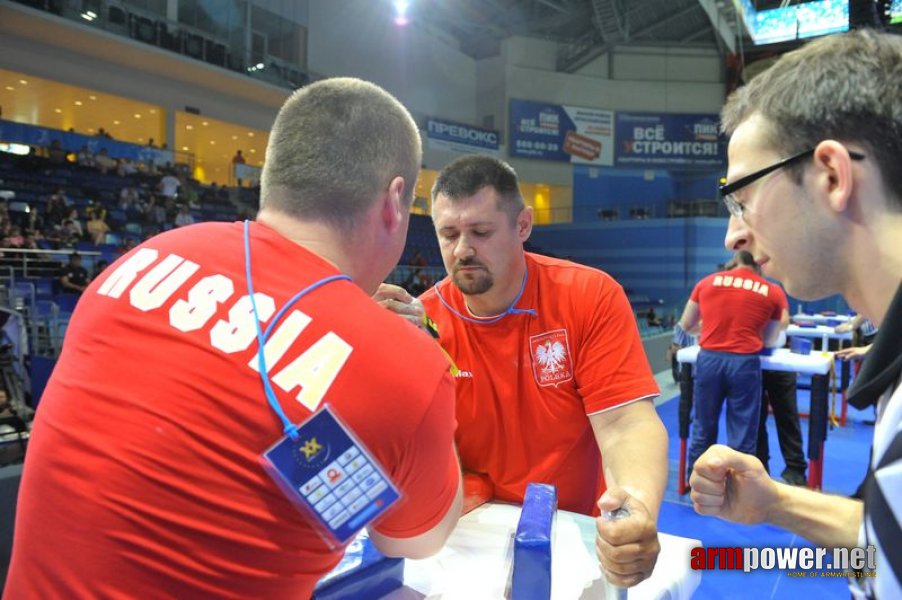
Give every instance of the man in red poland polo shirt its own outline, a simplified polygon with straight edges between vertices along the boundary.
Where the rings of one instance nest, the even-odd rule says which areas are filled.
[[[506,502],[522,502],[528,482],[551,483],[557,487],[560,508],[591,515],[626,507],[631,517],[615,521],[597,520],[599,559],[610,580],[620,585],[634,585],[650,575],[658,552],[656,522],[667,475],[667,434],[651,402],[659,392],[646,359],[633,312],[620,285],[608,275],[594,268],[523,251],[532,228],[532,209],[525,206],[514,169],[502,161],[488,156],[467,156],[443,168],[432,191],[433,219],[444,264],[450,275],[420,297],[426,314],[437,324],[439,343],[456,364],[457,444],[468,490],[474,480],[487,489],[487,497]],[[416,305],[402,289],[383,286],[378,297],[390,308],[417,318]]]

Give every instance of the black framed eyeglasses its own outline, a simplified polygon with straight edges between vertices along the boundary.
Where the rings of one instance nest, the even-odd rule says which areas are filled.
[[[727,208],[731,215],[738,218],[742,218],[744,207],[735,197],[735,193],[742,188],[775,171],[788,166],[812,156],[816,150],[813,148],[791,156],[741,178],[731,183],[719,186],[719,192]],[[854,160],[862,160],[866,158],[865,155],[853,151],[849,151],[850,158]]]

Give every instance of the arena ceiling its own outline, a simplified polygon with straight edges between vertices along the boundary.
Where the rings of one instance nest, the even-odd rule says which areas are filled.
[[[738,31],[735,11],[730,0],[413,0],[411,7],[416,17],[450,34],[458,40],[462,49],[477,59],[497,54],[502,39],[509,36],[537,37],[559,43],[558,70],[571,73],[618,45],[653,45],[660,44],[733,49]]]

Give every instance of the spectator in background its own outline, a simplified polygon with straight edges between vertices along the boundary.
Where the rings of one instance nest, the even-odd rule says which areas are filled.
[[[167,199],[176,199],[178,195],[180,185],[181,185],[179,180],[171,171],[167,171],[165,175],[160,180],[157,186],[157,190],[160,196]]]
[[[646,314],[646,322],[649,327],[660,327],[663,325],[662,321],[658,317],[653,307],[650,307]]]
[[[57,192],[50,196],[46,206],[46,222],[48,226],[61,225],[64,219],[66,219],[70,211],[68,204],[66,203],[65,196],[61,188]]]
[[[200,204],[197,192],[194,186],[189,183],[190,182],[183,181],[180,190],[180,197],[185,204],[191,209],[200,209]]]
[[[104,175],[116,168],[117,165],[116,160],[109,156],[107,148],[101,148],[97,155],[95,157],[95,164],[100,173]]]
[[[140,210],[138,205],[140,198],[140,196],[137,189],[133,187],[127,186],[120,189],[118,208],[125,211],[132,209]]]
[[[64,228],[68,222],[68,229],[71,236],[78,240],[84,239],[84,230],[77,208],[72,206],[66,218],[63,222]]]
[[[76,157],[77,164],[82,167],[92,168],[96,168],[96,164],[94,154],[89,149],[88,145],[84,144],[81,148]]]
[[[774,416],[779,444],[785,465],[780,477],[788,484],[800,486],[807,484],[806,474],[807,464],[803,448],[803,443],[797,401],[797,376],[796,372],[762,370],[762,395],[756,454],[768,474],[770,453],[769,438],[766,425],[770,406]],[[790,322],[788,298],[779,284],[773,283],[770,290],[777,298],[782,308],[780,323],[781,332],[785,331]],[[785,346],[785,335],[780,335],[773,347]],[[759,274],[761,269],[755,269]]]
[[[105,217],[106,212],[105,211],[92,211],[89,220],[87,221],[86,228],[89,239],[96,245],[104,244],[106,240],[106,234],[112,230],[106,222]]]
[[[726,400],[727,445],[739,451],[753,454],[756,450],[762,388],[759,351],[765,346],[773,346],[779,336],[783,309],[777,293],[770,291],[775,286],[757,274],[757,266],[751,254],[742,250],[736,254],[736,268],[711,274],[701,280],[692,291],[674,335],[676,340],[684,333],[695,333],[700,326],[699,353],[695,369],[694,392],[694,417],[688,454],[689,474],[695,462],[718,438],[718,422]]]
[[[424,267],[428,266],[428,262],[419,249],[415,249],[414,252],[409,261],[409,265],[417,267]]]
[[[117,175],[120,177],[127,177],[136,174],[138,171],[135,165],[132,161],[127,158],[123,158],[119,160],[117,170]]]
[[[232,159],[232,172],[236,174],[236,178],[238,187],[242,187],[242,179],[239,177],[237,177],[237,172],[236,165],[244,165],[246,161],[242,154],[242,150],[238,149]]]
[[[68,152],[63,147],[59,139],[53,139],[47,150],[49,161],[53,164],[58,165],[62,165],[67,163]]]
[[[85,214],[88,219],[95,218],[99,218],[105,220],[107,216],[107,210],[105,206],[98,200],[93,200],[90,204],[85,210]]]
[[[80,294],[85,290],[89,282],[89,278],[87,270],[82,265],[82,260],[79,253],[73,252],[69,257],[68,263],[62,267],[58,280],[62,291]]]
[[[10,247],[21,248],[24,244],[24,237],[22,234],[21,228],[18,226],[11,226],[8,236],[8,242]]]
[[[178,210],[178,213],[175,218],[174,223],[176,227],[180,227],[193,224],[195,222],[193,217],[190,212],[189,208],[185,205],[181,205]]]
[[[104,259],[100,259],[95,262],[95,264],[91,274],[91,281],[98,276],[109,266],[109,262]]]

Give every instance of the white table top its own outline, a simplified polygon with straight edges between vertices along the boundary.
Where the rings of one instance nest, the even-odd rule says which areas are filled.
[[[795,354],[784,348],[774,350],[773,356],[760,356],[762,370],[793,372],[812,375],[812,374],[825,375],[829,373],[833,360],[833,354],[829,352],[813,352],[808,355]],[[696,345],[681,349],[677,353],[677,361],[684,364],[695,364],[701,347]]]
[[[834,327],[823,325],[818,325],[815,327],[802,327],[795,325],[789,325],[786,330],[787,336],[792,337],[821,338],[825,337],[829,339],[847,340],[851,341],[853,338],[853,333],[850,331],[842,333],[837,333]]]
[[[853,318],[848,315],[839,314],[831,316],[816,314],[795,313],[797,314],[791,315],[791,320],[794,322],[800,321],[807,322],[811,322],[817,324],[825,324],[828,320],[832,320],[842,322],[846,322]]]
[[[404,586],[386,596],[382,600],[445,599],[476,600],[502,600],[509,597],[509,584],[512,567],[514,538],[521,511],[521,506],[502,504],[486,504],[463,516],[442,551],[426,560],[409,560],[405,561]],[[552,536],[552,600],[564,600],[617,598],[601,573],[595,554],[595,520],[588,516],[558,510]],[[689,565],[691,549],[702,544],[697,540],[659,533],[661,549],[652,577],[629,590],[629,599],[690,598],[700,583],[701,573],[690,569]]]

